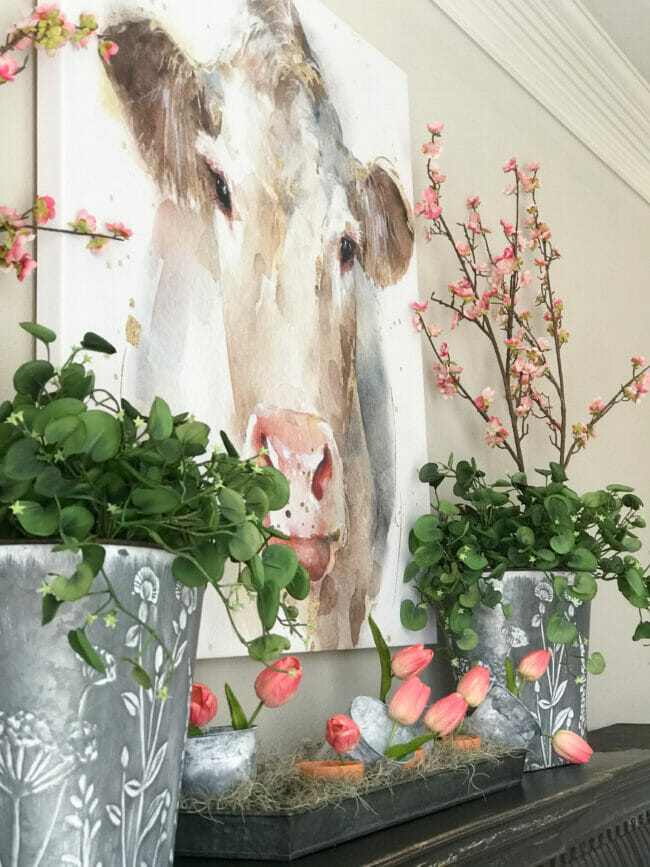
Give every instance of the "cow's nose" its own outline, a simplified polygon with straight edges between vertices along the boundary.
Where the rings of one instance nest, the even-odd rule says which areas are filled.
[[[327,484],[332,477],[333,471],[333,465],[331,452],[329,446],[326,444],[323,449],[322,457],[314,472],[311,484],[311,489],[314,496],[318,501],[322,500],[325,492],[325,488]]]

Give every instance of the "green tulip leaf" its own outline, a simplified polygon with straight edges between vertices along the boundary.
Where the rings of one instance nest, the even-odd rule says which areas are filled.
[[[506,686],[508,690],[515,696],[517,692],[517,687],[516,678],[512,663],[509,657],[506,657],[505,662],[506,682]]]
[[[395,760],[400,761],[408,757],[425,744],[437,737],[435,733],[431,732],[415,738],[407,743],[394,745],[385,750],[385,757]]]
[[[248,720],[240,704],[228,683],[225,683],[224,688],[228,704],[231,720],[233,730],[243,730],[249,728]]]
[[[391,657],[389,648],[379,628],[373,618],[369,616],[368,621],[380,663],[381,675],[379,700],[384,703],[392,682]]]

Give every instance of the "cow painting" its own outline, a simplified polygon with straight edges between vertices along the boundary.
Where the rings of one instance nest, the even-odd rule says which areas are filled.
[[[384,158],[363,165],[347,148],[339,117],[297,12],[289,0],[250,0],[241,3],[240,24],[212,64],[200,65],[180,49],[163,27],[135,16],[113,22],[107,33],[120,47],[106,71],[141,160],[160,192],[153,237],[159,268],[155,294],[137,351],[127,359],[125,389],[136,400],[162,393],[175,409],[185,408],[186,381],[198,382],[205,404],[192,409],[215,428],[226,426],[248,455],[265,450],[265,460],[282,470],[290,481],[291,498],[285,510],[272,516],[275,526],[287,534],[311,578],[311,596],[303,615],[310,621],[314,649],[355,646],[379,588],[387,535],[396,508],[395,443],[393,401],[379,344],[378,312],[381,295],[397,285],[409,266],[413,248],[412,212],[395,172]]]

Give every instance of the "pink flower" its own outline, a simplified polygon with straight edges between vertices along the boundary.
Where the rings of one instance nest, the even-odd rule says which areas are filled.
[[[414,645],[404,648],[394,654],[391,660],[391,669],[394,676],[405,681],[420,674],[432,661],[434,654],[433,650],[425,649],[423,643],[419,643]]]
[[[82,234],[93,234],[96,230],[96,218],[83,208],[78,214],[75,222],[70,223],[71,227]]]
[[[516,184],[515,183],[511,183],[506,185],[504,189],[504,195],[508,196],[513,194],[516,188]]]
[[[422,152],[430,157],[430,158],[435,159],[439,157],[443,149],[441,144],[438,142],[431,141],[433,142],[427,142],[422,145]]]
[[[598,396],[593,400],[589,406],[589,411],[592,415],[600,413],[604,410],[605,406],[600,396]]]
[[[37,266],[37,262],[30,258],[28,254],[25,254],[20,261],[20,268],[18,274],[18,280],[22,282],[25,278],[29,276]]]
[[[272,667],[266,668],[257,676],[254,685],[255,694],[266,707],[273,708],[283,705],[291,699],[297,690],[302,677],[302,671],[300,663],[297,657],[289,656],[280,659],[273,663]]]
[[[520,271],[518,283],[519,287],[524,287],[528,285],[531,281],[532,277],[530,270],[527,270],[522,273]]]
[[[24,36],[15,43],[14,48],[19,51],[23,51],[30,47],[32,43],[32,39],[28,36]]]
[[[503,218],[499,220],[505,232],[508,236],[514,234],[514,227],[512,223],[505,221]]]
[[[417,311],[426,311],[428,308],[428,301],[426,301],[422,304],[416,301],[415,301],[410,304],[411,309]]]
[[[438,337],[442,332],[442,328],[439,326],[434,324],[432,325],[427,325],[427,330],[429,334],[433,337]]]
[[[209,688],[202,683],[194,682],[192,686],[190,709],[189,720],[190,724],[200,728],[208,723],[214,717],[217,712],[217,699]]]
[[[506,437],[509,436],[508,432],[502,425],[499,419],[495,416],[491,416],[486,424],[486,434],[485,438],[488,446],[492,448],[499,444],[503,443]]]
[[[474,196],[467,199],[466,205],[468,209],[476,209],[480,203],[480,196]]]
[[[411,317],[411,323],[414,331],[418,333],[422,331],[423,327],[423,323],[421,318],[415,311]]]
[[[18,70],[18,63],[7,53],[0,55],[0,83],[10,82],[14,81],[15,75]]]
[[[478,211],[472,210],[469,215],[468,220],[467,226],[469,230],[473,231],[474,233],[479,234],[482,232],[480,215]]]
[[[387,713],[390,718],[402,725],[412,725],[418,720],[425,707],[430,695],[430,687],[426,686],[418,677],[412,677],[401,685],[393,696],[388,706]]]
[[[340,755],[355,748],[358,744],[361,738],[361,733],[357,724],[350,718],[342,714],[338,714],[328,719],[326,726],[326,740],[332,747],[336,753]]]
[[[561,730],[556,732],[552,739],[552,745],[553,749],[558,756],[566,761],[579,764],[588,762],[593,752],[592,749],[581,736],[574,732],[566,730]]]
[[[540,679],[547,670],[550,660],[550,651],[539,649],[528,653],[520,661],[517,671],[522,676],[525,681],[534,682]]]
[[[468,709],[468,704],[459,693],[455,692],[434,703],[427,711],[423,719],[424,725],[431,731],[436,733],[441,737],[448,735],[460,724]]]
[[[459,322],[459,312],[456,310],[454,310],[451,323],[450,326],[450,330],[454,330],[457,326]]]
[[[540,162],[532,162],[528,164],[525,167],[527,171],[533,172],[538,170],[540,166]]]
[[[99,43],[99,51],[102,58],[106,63],[110,63],[110,58],[119,52],[119,47],[114,41],[106,40]]]
[[[446,342],[442,342],[440,345],[439,349],[439,353],[442,359],[450,357],[449,356],[448,344]]]
[[[120,237],[126,240],[132,236],[133,232],[129,229],[121,222],[111,222],[113,223],[106,222],[106,230],[118,237]]]
[[[55,202],[53,198],[49,196],[45,196],[41,197],[37,197],[33,210],[34,217],[38,225],[43,225],[55,216]]]
[[[513,157],[508,160],[508,161],[503,167],[503,172],[506,173],[516,170],[516,159]]]
[[[634,367],[641,367],[645,364],[645,360],[643,356],[634,356],[630,359]]]
[[[465,701],[471,707],[476,707],[482,703],[486,696],[489,686],[490,677],[488,669],[481,665],[476,665],[471,669],[462,677],[457,686],[456,691]]]
[[[432,133],[440,133],[444,127],[444,123],[437,123],[427,122],[427,130]]]
[[[8,264],[12,264],[20,261],[24,254],[24,244],[33,237],[21,233],[17,233],[13,238],[13,242],[11,248],[9,248],[3,260]]]
[[[441,215],[442,209],[438,203],[438,193],[434,188],[429,186],[423,190],[423,201],[415,203],[414,212],[417,215],[423,214],[425,218],[435,220]]]
[[[456,243],[455,247],[459,255],[464,257],[470,255],[470,244],[466,241],[461,241]]]

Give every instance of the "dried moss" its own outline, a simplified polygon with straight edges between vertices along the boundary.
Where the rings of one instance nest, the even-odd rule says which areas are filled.
[[[483,773],[477,766],[479,762],[498,763],[499,759],[511,753],[511,749],[500,743],[486,742],[476,751],[455,749],[449,743],[440,741],[427,753],[425,761],[416,768],[406,769],[391,761],[366,768],[363,780],[357,784],[341,780],[305,779],[296,767],[297,762],[315,760],[320,746],[312,742],[305,742],[290,755],[271,752],[259,755],[257,777],[252,781],[246,781],[226,794],[203,798],[181,798],[181,811],[197,813],[218,820],[219,813],[276,813],[318,809],[327,804],[336,804],[347,798],[356,798],[363,804],[365,794],[380,788],[392,788],[417,776],[427,776],[438,771],[457,770],[465,772],[473,789],[480,790]]]

